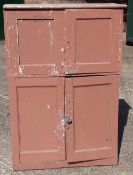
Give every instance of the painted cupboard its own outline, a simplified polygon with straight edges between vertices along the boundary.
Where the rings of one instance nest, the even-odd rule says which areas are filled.
[[[5,30],[7,65],[7,74],[9,82],[10,109],[11,121],[13,160],[13,166],[15,170],[26,169],[36,169],[98,165],[113,165],[117,164],[118,158],[118,108],[119,78],[122,55],[122,42],[123,8],[126,6],[115,4],[46,4],[41,5],[4,5]]]

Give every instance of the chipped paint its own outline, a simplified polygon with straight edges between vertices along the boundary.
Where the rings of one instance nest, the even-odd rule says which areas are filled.
[[[65,126],[64,113],[62,110],[58,110],[58,114],[59,118],[57,126],[57,131],[56,129],[57,133],[56,131],[57,135],[57,139],[62,140],[64,143],[65,130]]]
[[[41,137],[39,138],[40,143],[33,141],[34,148],[36,145],[34,145],[37,143],[37,146],[39,148],[42,147],[42,145],[44,145],[44,154],[47,154],[40,158],[43,159],[44,157],[45,160],[41,160],[39,161],[39,158],[38,158],[39,163],[38,162],[36,166],[41,165],[42,168],[42,161],[44,162],[46,160],[47,161],[47,157],[48,157],[48,160],[53,161],[53,159],[55,160],[55,155],[57,153],[57,159],[61,160],[60,162],[61,164],[59,166],[69,166],[69,163],[66,161],[69,160],[69,155],[72,153],[71,151],[73,151],[73,154],[76,154],[76,149],[78,148],[75,146],[78,142],[76,142],[77,140],[74,140],[75,139],[73,133],[75,132],[75,125],[71,124],[73,115],[74,116],[73,103],[76,103],[73,100],[74,97],[73,96],[72,86],[73,86],[71,75],[65,75],[64,73],[64,69],[68,74],[75,74],[80,66],[80,63],[78,63],[78,53],[75,54],[75,51],[73,49],[75,49],[75,47],[73,47],[73,45],[76,39],[69,38],[70,35],[69,34],[70,31],[66,32],[67,29],[66,26],[69,28],[67,25],[68,25],[67,21],[64,21],[62,22],[63,25],[66,25],[63,32],[63,26],[61,28],[57,29],[60,32],[61,29],[61,33],[59,33],[59,37],[58,38],[60,41],[55,42],[56,40],[54,33],[56,29],[54,27],[52,20],[48,20],[58,18],[58,15],[63,14],[64,16],[61,16],[61,18],[58,19],[64,20],[64,16],[69,14],[66,14],[62,13],[62,11],[54,11],[52,15],[52,10],[48,13],[49,10],[38,10],[38,12],[36,13],[36,9],[34,14],[34,10],[30,14],[28,18],[30,17],[31,20],[33,18],[34,19],[34,16],[35,14],[41,14],[40,16],[41,19],[44,19],[44,16],[47,17],[47,32],[48,32],[48,38],[46,38],[46,41],[48,39],[48,43],[54,52],[53,54],[58,57],[58,59],[55,63],[54,57],[53,59],[46,60],[46,63],[49,63],[49,64],[45,64],[45,61],[40,61],[39,64],[34,64],[34,57],[32,62],[32,58],[31,59],[30,65],[28,65],[28,62],[26,64],[24,64],[23,60],[21,62],[22,63],[22,66],[17,63],[19,63],[19,55],[18,56],[17,49],[18,49],[18,45],[16,44],[16,42],[18,43],[19,42],[17,23],[14,24],[14,29],[16,29],[14,32],[17,32],[11,36],[11,33],[8,29],[8,24],[6,29],[9,34],[10,38],[8,39],[7,44],[9,42],[8,47],[10,52],[11,52],[10,58],[12,59],[9,59],[11,62],[11,68],[9,69],[10,71],[15,71],[11,74],[11,76],[19,76],[18,79],[22,79],[22,83],[21,84],[23,86],[23,83],[29,82],[31,84],[31,86],[36,84],[37,86],[40,86],[43,87],[43,86],[47,86],[47,88],[49,89],[49,86],[54,86],[56,89],[56,86],[58,90],[53,90],[54,96],[56,96],[58,98],[55,100],[60,103],[53,103],[53,104],[49,103],[49,100],[46,99],[49,98],[49,93],[52,97],[52,95],[50,90],[48,90],[48,95],[47,96],[44,96],[45,100],[42,102],[43,104],[40,105],[39,101],[37,105],[34,104],[31,106],[31,110],[33,105],[39,107],[39,110],[41,109],[41,114],[40,111],[39,112],[40,115],[39,115],[37,120],[36,113],[35,116],[33,115],[33,121],[30,121],[31,122],[31,128],[32,126],[36,126],[39,127],[36,129],[36,135],[39,135]],[[45,132],[46,139],[48,139],[48,142],[46,143],[46,147],[45,144],[45,140],[42,140],[40,138],[43,138],[44,137],[44,126],[43,123],[50,122],[51,125],[49,131]],[[117,41],[117,46],[116,46],[117,54],[121,52],[121,44],[122,44],[122,41]],[[18,13],[18,10],[17,13],[14,16],[15,16],[15,19],[17,18],[22,19],[21,17],[24,15],[20,13],[26,10],[24,10]],[[44,117],[47,117],[47,114],[49,114],[51,116],[51,114],[55,115],[54,119],[52,115],[53,121],[49,120],[49,118],[46,118],[44,119]],[[121,38],[120,28],[118,29],[115,28],[116,32],[115,34],[118,37],[119,36]],[[52,165],[51,164],[46,163],[46,168],[47,166],[52,167],[53,164],[56,167],[56,161],[53,162]],[[53,50],[53,45],[58,44],[58,51],[56,52],[55,49]],[[82,79],[82,77],[79,78],[78,76],[80,76],[78,74],[75,77],[77,76],[77,85],[80,83],[80,78]],[[53,78],[53,79],[56,79],[54,83],[51,78],[52,76],[59,76],[57,78]],[[27,104],[30,107],[32,100],[29,100],[27,101]],[[22,123],[24,125],[24,130],[26,125],[25,125],[26,120],[22,119]],[[46,82],[43,83],[41,79],[44,79],[45,76],[47,76]],[[95,79],[96,82],[99,81],[99,77],[97,77],[97,79],[95,79],[96,77],[93,77],[92,79]],[[32,153],[33,148],[31,145],[31,150],[29,150],[29,153]],[[31,91],[31,96],[33,93],[38,91],[38,87],[36,91]],[[20,51],[20,58],[23,58],[21,56],[24,53]],[[31,77],[31,76],[35,78],[31,78],[30,82],[28,80],[28,77]],[[42,149],[37,151],[37,154],[39,153],[39,156]],[[86,137],[83,138],[83,143],[85,141],[86,144]],[[28,159],[32,162],[32,159],[30,155]],[[29,10],[26,11],[25,17],[27,14],[29,14]],[[82,154],[82,151],[86,151],[83,147],[83,150],[81,150],[80,154]],[[63,67],[61,71],[62,74],[59,74],[60,72],[61,66]],[[81,162],[82,165],[88,165],[86,163],[84,164],[84,162]],[[37,99],[41,95],[33,97]],[[26,141],[30,138],[26,135]],[[92,138],[90,137],[90,142],[93,141],[93,137]],[[46,13],[42,16],[42,12],[45,11]],[[12,42],[14,43],[14,46],[16,46],[13,48],[12,46]],[[55,153],[55,150],[51,149],[56,147],[56,153]],[[53,147],[51,147],[50,141],[53,144]],[[23,43],[19,43],[20,47],[23,47],[21,46]],[[47,58],[47,53],[43,55]],[[95,83],[90,79],[90,83]],[[21,133],[18,133],[20,138],[21,137]],[[119,51],[118,51],[118,45],[120,46]],[[34,47],[32,48],[32,51],[35,48],[35,44]],[[64,113],[66,113],[66,115],[68,115],[68,119],[67,116],[66,117]],[[74,166],[78,166],[76,165],[76,162],[74,163]],[[17,65],[17,70],[14,68]],[[78,138],[78,135],[79,133],[76,133],[77,135],[76,136]],[[79,139],[79,144],[82,140]],[[42,53],[41,51],[40,54],[43,57]],[[76,108],[77,111],[81,110]],[[65,20],[69,20],[67,18],[65,18]],[[106,76],[102,77],[106,79]],[[58,96],[58,90],[60,91]],[[49,127],[47,127],[45,129],[49,129]],[[85,68],[81,69],[81,72],[82,73],[82,70]],[[25,80],[23,81],[23,79],[27,79],[26,81]],[[74,143],[73,149],[72,144]],[[92,152],[93,148],[90,149]],[[13,10],[13,15],[15,10]],[[48,15],[50,16],[50,18],[48,18]],[[38,30],[38,33],[40,33],[40,31]],[[66,81],[64,82],[64,79],[66,79]],[[22,93],[27,93],[22,91]],[[85,124],[85,122],[83,121],[83,124]],[[18,149],[18,154],[20,150]],[[68,51],[64,54],[65,51]],[[23,75],[25,78],[22,78]],[[40,4],[40,8],[42,8]],[[71,27],[75,27],[71,25]],[[81,33],[81,37],[82,37],[82,33]],[[43,50],[43,46],[42,46],[42,50]],[[89,71],[89,69],[85,69]],[[49,79],[51,79],[49,83]],[[18,123],[16,123],[16,125],[18,125]],[[107,165],[107,161],[105,161]],[[17,165],[21,167],[21,165]],[[20,27],[19,30],[21,30]],[[65,49],[68,49],[68,50],[65,50]],[[97,69],[97,72],[99,73]],[[14,77],[14,79],[17,77]],[[23,103],[22,103],[22,106],[23,106]],[[84,105],[84,104],[81,104],[81,105]],[[89,110],[89,109],[86,109],[86,110]],[[26,129],[29,130],[29,128]],[[54,146],[54,143],[56,146]],[[25,158],[25,161],[27,158]],[[29,165],[29,168],[30,168],[30,165]],[[55,64],[52,63],[54,62]],[[66,136],[67,138],[64,137]],[[87,127],[85,129],[89,127]],[[54,137],[54,139],[52,139]],[[28,165],[26,165],[28,167]]]
[[[53,11],[52,8],[49,12],[49,15],[50,17]]]
[[[50,37],[50,42],[52,46],[53,44],[53,39],[54,39],[51,27],[51,22],[49,20],[48,25]]]
[[[63,52],[65,52],[65,48],[61,48],[61,52],[65,53]]]
[[[122,58],[122,47],[123,43],[122,36],[122,31],[123,21],[124,20],[120,19],[120,23],[118,29],[119,42],[119,46],[118,51],[119,49],[118,61],[121,62]]]
[[[57,139],[57,140],[62,144],[58,145],[58,150],[60,150],[63,155],[64,153],[64,148],[65,138],[64,140],[65,134],[65,125],[64,114],[63,110],[64,112],[64,110],[59,109],[58,111],[58,115],[57,126],[55,130],[54,131],[55,134]]]
[[[19,66],[19,72],[22,76],[23,74],[23,72],[24,66]]]
[[[60,63],[62,67],[65,67],[65,62],[63,61]]]
[[[50,105],[46,105],[47,108],[50,109]]]
[[[9,49],[6,48],[6,50],[8,58],[8,65],[10,68],[10,62],[11,64],[10,57],[10,53]]]
[[[59,75],[59,71],[57,69],[55,65],[54,67],[52,67],[51,71],[50,69],[50,74],[53,76],[58,76]]]

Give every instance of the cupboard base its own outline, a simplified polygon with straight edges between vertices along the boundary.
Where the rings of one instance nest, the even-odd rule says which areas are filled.
[[[30,163],[14,163],[13,165],[13,169],[18,171],[19,170],[28,170],[37,169],[35,170],[44,169],[61,168],[63,168],[77,167],[94,166],[101,166],[105,165],[105,166],[109,165],[111,166],[116,165],[118,164],[118,160],[115,158],[108,158],[106,159],[96,160],[83,162],[69,163],[66,161],[62,161],[50,162],[46,162]]]

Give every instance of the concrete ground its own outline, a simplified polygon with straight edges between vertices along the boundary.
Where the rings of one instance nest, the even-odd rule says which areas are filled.
[[[123,67],[121,75],[120,97],[119,114],[119,145],[120,151],[119,158],[119,162],[118,166],[114,166],[88,167],[68,168],[58,169],[43,170],[31,171],[23,171],[13,172],[12,168],[11,157],[10,131],[9,124],[9,117],[8,102],[7,85],[7,81],[5,71],[5,58],[4,49],[3,47],[4,43],[2,40],[0,43],[0,175],[69,175],[124,175],[133,175],[133,108],[132,110],[133,104],[133,46],[125,46],[124,42],[123,61]],[[125,36],[124,39],[125,41]]]

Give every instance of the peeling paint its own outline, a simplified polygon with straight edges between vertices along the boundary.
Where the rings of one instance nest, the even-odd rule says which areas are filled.
[[[61,48],[61,52],[65,53],[63,52],[65,52],[65,48]]]
[[[65,64],[63,60],[61,63],[62,68],[63,67],[65,67]]]
[[[49,12],[49,15],[50,17],[53,11],[52,8]]]
[[[23,74],[23,72],[24,66],[19,66],[19,72],[22,76]]]
[[[58,114],[59,118],[57,126],[57,131],[56,129],[57,133],[57,139],[62,140],[60,141],[64,142],[65,130],[65,126],[64,113],[62,110],[58,110]]]
[[[61,110],[58,110],[58,116],[57,127],[54,131],[55,135],[56,133],[57,141],[58,139],[60,143],[61,142],[62,143],[58,146],[58,150],[60,150],[63,154],[64,150],[64,146],[65,138],[64,140],[65,134],[65,125],[64,114],[63,110],[59,109]]]
[[[52,46],[53,44],[53,38],[54,40],[53,34],[51,28],[51,22],[49,20],[48,24],[50,37],[50,42]]]
[[[59,71],[57,70],[56,66],[55,66],[51,69],[50,74],[54,76],[58,76],[59,75]]]
[[[118,61],[121,62],[122,58],[122,47],[123,43],[122,38],[122,30],[121,32],[122,29],[123,21],[124,20],[120,19],[120,23],[118,28],[119,42],[119,46],[118,51],[119,49]]]
[[[47,108],[50,109],[50,105],[46,105]]]

